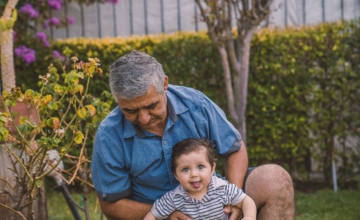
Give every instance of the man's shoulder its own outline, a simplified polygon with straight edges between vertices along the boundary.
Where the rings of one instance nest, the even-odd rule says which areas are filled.
[[[186,103],[187,102],[194,104],[194,101],[200,101],[205,97],[206,97],[203,93],[193,88],[188,87],[184,86],[174,85],[169,85],[168,90],[170,94],[170,98],[175,98],[180,100]]]

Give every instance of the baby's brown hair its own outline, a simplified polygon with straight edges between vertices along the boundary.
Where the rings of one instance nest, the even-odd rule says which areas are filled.
[[[199,151],[205,148],[207,158],[209,163],[210,163],[211,167],[213,167],[217,160],[217,156],[213,149],[215,147],[214,146],[211,141],[207,140],[208,139],[193,138],[189,138],[179,142],[174,145],[171,160],[171,169],[173,173],[175,173],[176,167],[176,162],[177,160],[180,156],[185,154],[185,155],[190,153],[193,152]]]

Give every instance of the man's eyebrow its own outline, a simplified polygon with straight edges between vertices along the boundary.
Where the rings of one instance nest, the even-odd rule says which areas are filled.
[[[144,108],[150,108],[158,104],[159,102],[160,101],[156,101],[148,105],[143,107]]]
[[[159,102],[160,101],[156,101],[146,106],[142,107],[143,108],[149,108],[153,107],[153,106],[158,104]],[[129,111],[138,111],[139,109],[140,108],[133,109],[129,108],[125,108],[122,110]]]

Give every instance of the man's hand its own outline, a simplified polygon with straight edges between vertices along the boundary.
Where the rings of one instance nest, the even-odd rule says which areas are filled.
[[[183,213],[179,211],[175,211],[170,215],[168,216],[167,220],[192,220],[192,219]]]
[[[239,208],[235,206],[227,205],[224,208],[224,212],[225,214],[229,214],[230,216],[229,220],[239,220],[242,216],[242,210]]]

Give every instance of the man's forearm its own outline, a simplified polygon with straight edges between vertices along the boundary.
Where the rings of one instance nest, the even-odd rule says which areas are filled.
[[[147,204],[128,199],[122,199],[112,203],[110,203],[105,201],[99,200],[101,208],[106,217],[112,220],[138,220],[136,219],[142,220],[145,216],[151,209],[152,205]]]
[[[247,154],[246,147],[243,141],[241,141],[242,143],[241,147],[239,151],[233,153],[227,157],[225,159],[225,173],[227,180],[231,183],[236,184],[239,188],[243,188],[244,179],[247,172],[248,166],[248,159]]]

